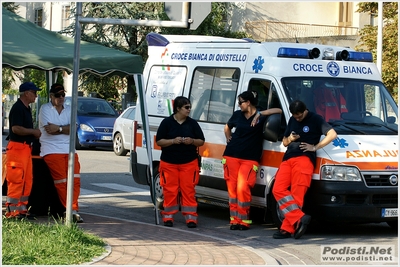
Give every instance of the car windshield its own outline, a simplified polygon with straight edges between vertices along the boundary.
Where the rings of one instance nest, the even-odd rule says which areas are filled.
[[[352,79],[324,78],[305,77],[298,77],[294,78],[283,78],[282,83],[289,102],[299,99],[304,102],[309,110],[317,113],[333,126],[338,133],[357,134],[392,134],[394,135],[398,133],[398,111],[397,106],[392,97],[381,82],[375,81]]]
[[[91,98],[87,97],[89,98],[78,98],[78,101],[77,114],[83,116],[108,116],[117,117],[118,115],[117,111],[106,101],[101,99]],[[70,106],[71,99],[66,100],[66,104]]]

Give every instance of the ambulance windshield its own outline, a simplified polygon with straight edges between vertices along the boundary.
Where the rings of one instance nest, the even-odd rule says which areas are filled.
[[[320,115],[333,126],[338,133],[345,134],[398,134],[398,108],[392,97],[382,83],[375,81],[351,79],[299,77],[293,78],[282,78],[282,84],[289,102],[299,99],[304,102],[309,110],[315,112]]]

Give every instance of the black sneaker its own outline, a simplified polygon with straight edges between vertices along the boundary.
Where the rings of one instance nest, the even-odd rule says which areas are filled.
[[[196,228],[197,226],[198,225],[194,222],[188,222],[187,225],[188,228]]]
[[[284,230],[279,230],[279,231],[273,234],[273,238],[276,239],[282,239],[289,238],[291,237],[291,233],[288,232]]]
[[[173,227],[173,221],[169,220],[164,222],[164,226],[171,227]]]
[[[23,220],[23,219],[32,220],[36,220],[36,218],[34,214],[26,213],[22,214],[20,214],[18,215],[18,219]]]
[[[230,230],[239,230],[239,225],[237,224],[231,224],[230,226]]]
[[[307,227],[311,220],[311,216],[309,215],[303,215],[299,221],[297,222],[297,226],[295,231],[294,236],[295,239],[299,239],[305,232],[307,228]]]
[[[73,211],[72,215],[73,219],[73,222],[78,223],[82,223],[84,222],[82,217],[76,212],[78,211]]]
[[[247,230],[250,228],[247,226],[243,225],[239,225],[239,230]]]

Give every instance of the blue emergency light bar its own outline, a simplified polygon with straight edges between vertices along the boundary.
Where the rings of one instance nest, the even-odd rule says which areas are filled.
[[[278,51],[277,57],[296,58],[309,58],[309,53],[308,49],[297,48],[293,48],[281,47]]]
[[[371,52],[359,52],[343,50],[336,53],[336,58],[337,60],[352,61],[369,62],[373,62],[373,57]]]
[[[333,49],[325,49],[324,53],[323,60],[335,60],[333,59],[339,60],[350,61],[369,62],[373,62],[372,53],[368,52],[360,52],[343,50],[336,53],[336,58],[334,58]],[[310,50],[304,48],[300,48],[280,47],[277,54],[277,57],[294,58],[302,58],[309,59],[318,58],[320,54],[320,50],[317,48]],[[330,56],[327,56],[327,52],[330,52]]]

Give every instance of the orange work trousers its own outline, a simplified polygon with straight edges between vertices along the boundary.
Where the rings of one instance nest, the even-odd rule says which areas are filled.
[[[279,206],[285,217],[283,221],[280,229],[284,230],[290,233],[294,233],[295,231],[294,225],[299,221],[304,214],[302,210],[305,195],[311,183],[312,175],[314,167],[308,156],[301,156],[299,157],[295,157],[282,162],[276,174],[274,186],[272,192]]]
[[[57,191],[60,201],[66,209],[67,203],[67,195],[68,163],[69,154],[47,154],[43,158],[49,169],[54,182],[55,187]],[[75,154],[74,163],[74,184],[73,189],[72,210],[79,211],[78,200],[80,193],[80,166],[79,159],[77,154]]]
[[[255,186],[258,167],[258,162],[253,160],[245,160],[226,156],[223,160],[224,176],[227,186],[229,199],[230,217],[230,224],[240,224],[248,227],[251,222],[250,217],[249,219],[251,200],[252,200],[251,189]]]
[[[173,215],[178,213],[180,204],[182,216],[184,216],[186,223],[193,222],[197,224],[198,219],[197,208],[197,202],[195,196],[195,187],[199,180],[199,170],[198,161],[196,158],[194,161],[184,164],[171,164],[164,161],[160,161],[159,171],[160,175],[160,184],[163,189],[164,202],[163,206],[165,210],[161,211],[163,222],[169,221],[173,221]],[[178,203],[178,197],[180,191],[180,203]]]
[[[8,142],[6,154],[6,164],[7,196],[5,206],[6,204],[6,217],[15,217],[21,214],[27,214],[27,207],[29,196],[31,192],[33,180],[32,158],[31,153],[32,149],[30,145],[28,144],[11,141]]]

